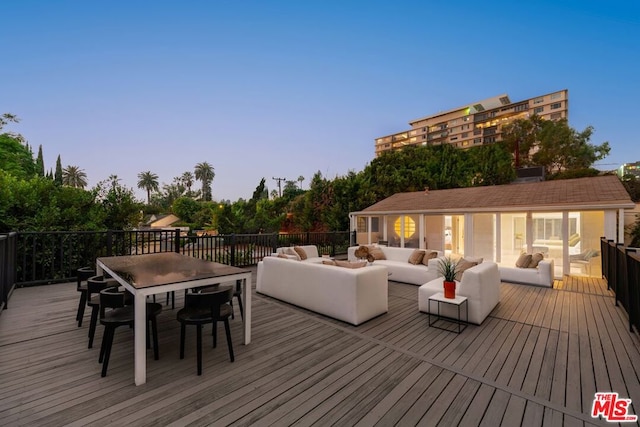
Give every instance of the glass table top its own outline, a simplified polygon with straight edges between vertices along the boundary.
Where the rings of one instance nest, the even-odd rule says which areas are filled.
[[[251,271],[219,263],[204,260],[176,253],[158,253],[152,254],[108,257],[97,258],[99,262],[135,287],[139,288],[211,278],[215,278],[230,275],[250,272]]]

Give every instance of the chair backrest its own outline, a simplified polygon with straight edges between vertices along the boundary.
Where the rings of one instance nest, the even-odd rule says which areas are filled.
[[[90,267],[82,267],[77,269],[77,289],[79,290],[82,283],[96,274],[94,269]]]
[[[114,309],[121,308],[125,307],[125,292],[120,292],[116,286],[112,286],[104,289],[100,291],[100,318],[104,318],[105,313],[106,309]]]
[[[104,278],[103,276],[91,276],[87,281],[87,301],[90,302],[92,294],[99,294],[103,290],[107,288],[109,284]]]
[[[189,293],[185,295],[185,308],[210,308],[213,316],[216,317],[220,315],[220,307],[224,304],[228,303],[233,297],[234,287],[222,286],[217,289],[208,292],[194,293]]]

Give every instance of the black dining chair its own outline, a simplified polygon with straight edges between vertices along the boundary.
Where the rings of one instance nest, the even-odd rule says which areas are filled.
[[[244,317],[243,313],[242,292],[242,280],[237,280],[235,286],[233,293],[233,296],[237,299],[242,320]],[[216,284],[217,285],[208,286],[200,288],[196,288],[196,292],[207,292],[216,291],[220,285]],[[233,306],[233,298],[232,298],[229,303],[232,309],[231,314],[231,318],[235,320],[235,316]]]
[[[87,302],[87,280],[96,274],[94,269],[90,267],[82,267],[77,269],[77,291],[80,292],[80,298],[77,311],[76,320],[78,323],[78,327],[81,327]]]
[[[121,291],[116,287],[108,287],[100,292],[100,305],[99,309],[100,317],[100,323],[105,326],[99,359],[103,366],[101,376],[105,378],[108,367],[115,331],[118,326],[128,326],[133,327],[135,317],[134,306],[130,304],[132,300],[128,291]],[[149,338],[149,330],[150,328],[153,341],[154,359],[159,360],[159,354],[157,320],[157,316],[162,312],[162,307],[160,303],[147,302],[146,307],[147,333],[147,347],[150,347]]]
[[[234,356],[229,323],[229,319],[232,313],[232,309],[229,303],[233,297],[234,289],[231,287],[225,287],[221,286],[216,288],[212,287],[209,292],[189,293],[185,295],[185,307],[177,312],[177,319],[181,324],[180,349],[180,359],[184,359],[185,347],[186,325],[195,325],[197,337],[197,374],[201,376],[202,370],[202,326],[209,323],[212,323],[213,345],[214,349],[217,345],[217,322],[221,321],[224,323],[230,359],[234,363]]]
[[[92,348],[99,314],[100,304],[100,292],[109,287],[113,287],[116,283],[112,280],[105,280],[104,276],[92,276],[87,281],[87,306],[92,309],[88,335],[89,339],[88,348]]]

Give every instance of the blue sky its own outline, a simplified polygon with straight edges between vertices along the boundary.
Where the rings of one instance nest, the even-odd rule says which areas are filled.
[[[480,2],[373,1],[66,1],[24,0],[3,3],[0,31],[2,65],[0,69],[0,113],[15,113],[22,121],[6,129],[22,133],[33,147],[43,146],[46,168],[54,168],[58,153],[64,166],[73,165],[86,170],[90,187],[114,173],[127,186],[135,189],[138,172],[151,170],[166,184],[205,160],[214,166],[213,197],[219,199],[249,198],[263,176],[270,190],[277,189],[273,177],[297,178],[304,175],[303,189],[317,170],[328,178],[363,169],[374,157],[374,138],[409,129],[408,121],[508,92],[512,102],[564,89],[569,89],[569,124],[580,131],[590,124],[595,128],[591,143],[610,142],[611,154],[598,167],[610,170],[625,162],[640,161],[636,109],[640,94],[638,71],[640,67],[640,7],[637,1],[594,1]],[[146,193],[135,190],[142,200]]]

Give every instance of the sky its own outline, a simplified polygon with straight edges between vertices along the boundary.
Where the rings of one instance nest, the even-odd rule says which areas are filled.
[[[419,1],[280,0],[142,1],[25,0],[2,2],[0,32],[0,113],[16,114],[21,120],[3,130],[21,133],[34,148],[42,145],[46,170],[54,169],[58,154],[64,167],[72,165],[85,170],[90,188],[114,174],[143,201],[147,193],[137,188],[138,174],[147,170],[158,175],[161,186],[206,161],[215,168],[212,194],[215,200],[249,199],[263,177],[270,192],[278,187],[274,178],[299,179],[305,190],[316,171],[328,179],[363,170],[374,157],[374,138],[410,129],[409,121],[506,93],[514,102],[568,88],[569,94],[569,125],[579,131],[593,125],[592,145],[609,141],[612,153],[596,167],[610,171],[623,163],[640,161],[636,108],[640,95],[640,1],[464,1],[451,2]]]

